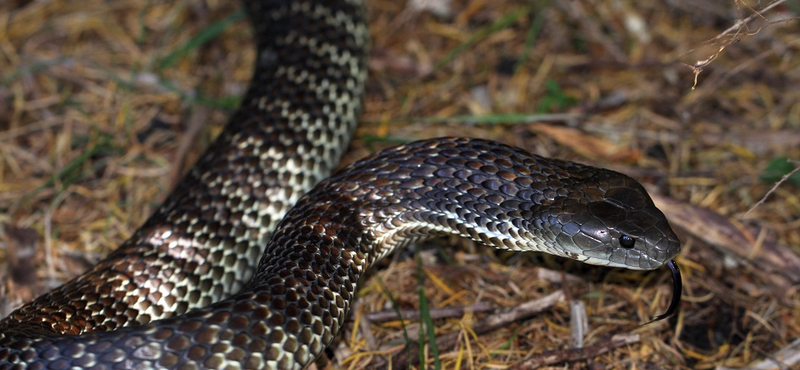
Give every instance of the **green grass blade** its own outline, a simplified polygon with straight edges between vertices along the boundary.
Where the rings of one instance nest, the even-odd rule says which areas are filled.
[[[521,55],[514,69],[514,74],[516,74],[519,70],[527,61],[530,50],[532,50],[535,45],[536,39],[540,32],[545,19],[546,12],[544,10],[546,6],[541,9],[535,10],[533,6],[528,9],[531,14],[535,13],[535,15],[528,32]]]
[[[418,292],[419,296],[421,325],[424,324],[425,329],[423,334],[422,326],[420,327],[419,342],[419,349],[420,369],[424,370],[425,366],[424,359],[424,353],[425,337],[427,336],[431,355],[434,361],[434,370],[440,370],[441,366],[433,323],[427,298],[424,291],[424,274],[422,266],[422,261],[417,251],[415,258],[417,266],[418,284]]]
[[[517,9],[498,20],[492,24],[484,28],[477,31],[471,36],[452,50],[441,60],[435,65],[434,70],[438,70],[446,64],[452,61],[457,56],[469,48],[476,43],[486,38],[494,33],[510,26],[520,19],[520,18],[527,13],[527,9]]]
[[[157,71],[161,71],[170,67],[177,63],[180,59],[184,57],[191,51],[200,47],[218,36],[228,27],[232,24],[240,21],[244,19],[245,15],[244,11],[240,9],[239,11],[233,13],[221,20],[214,23],[194,36],[183,45],[164,57],[158,64]]]

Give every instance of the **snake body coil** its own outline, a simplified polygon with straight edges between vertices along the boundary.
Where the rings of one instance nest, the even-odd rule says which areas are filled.
[[[616,172],[536,156],[498,143],[473,139],[449,138],[420,141],[384,151],[346,167],[301,198],[302,194],[328,175],[346,147],[356,123],[366,72],[367,31],[360,2],[354,1],[277,1],[245,2],[256,31],[259,57],[251,86],[226,129],[156,213],[130,239],[92,270],[17,310],[0,323],[0,369],[244,368],[300,369],[312,362],[329,344],[343,324],[360,278],[371,264],[399,247],[443,234],[457,234],[499,249],[542,251],[595,264],[640,269],[656,269],[680,252],[679,241],[644,189],[635,180]]]

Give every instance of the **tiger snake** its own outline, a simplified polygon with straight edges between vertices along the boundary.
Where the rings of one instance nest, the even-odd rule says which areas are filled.
[[[0,369],[201,369],[301,369],[309,364],[329,345],[346,320],[360,278],[371,265],[398,248],[442,235],[455,234],[501,249],[544,252],[593,264],[647,270],[666,264],[677,274],[673,258],[680,252],[680,242],[643,187],[630,177],[608,170],[538,156],[496,142],[465,138],[442,138],[419,141],[378,152],[329,176],[347,147],[357,123],[366,78],[368,33],[361,0],[301,1],[244,1],[257,41],[257,60],[250,86],[225,129],[155,213],[127,241],[89,271],[11,313],[0,324]],[[674,311],[681,294],[678,274],[676,295],[666,315]]]

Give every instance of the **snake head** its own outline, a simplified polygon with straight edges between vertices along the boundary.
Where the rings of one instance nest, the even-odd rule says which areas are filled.
[[[641,270],[650,270],[655,269],[668,262],[680,252],[680,242],[663,213],[656,207],[644,188],[638,182],[627,176],[610,170],[600,170],[602,175],[596,171],[589,182],[581,181],[579,196],[575,193],[553,199],[551,206],[542,216],[552,233],[561,255],[592,264]]]

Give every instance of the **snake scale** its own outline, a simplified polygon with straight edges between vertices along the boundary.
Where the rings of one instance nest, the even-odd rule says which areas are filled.
[[[361,1],[244,1],[255,30],[258,50],[253,80],[242,102],[223,132],[162,205],[129,240],[89,271],[17,310],[0,323],[0,369],[203,369],[301,369],[309,364],[329,345],[343,324],[363,273],[375,262],[399,247],[445,234],[460,235],[497,248],[524,251],[541,251],[594,264],[639,269],[654,269],[666,264],[672,268],[681,243],[640,184],[621,173],[543,157],[497,143],[478,139],[444,138],[421,141],[386,150],[349,165],[327,179],[348,145],[360,111],[366,76],[367,29]]]

